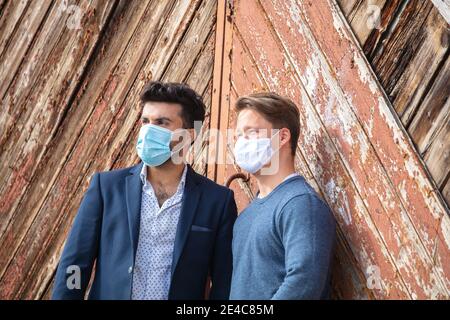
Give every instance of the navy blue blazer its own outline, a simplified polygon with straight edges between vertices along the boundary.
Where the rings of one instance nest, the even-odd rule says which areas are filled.
[[[95,261],[95,275],[88,299],[131,299],[133,268],[137,247],[139,232],[142,185],[140,174],[143,162],[132,167],[94,174],[82,201],[67,240],[57,269],[52,299],[83,299],[89,282],[93,266]],[[211,277],[212,284],[209,299],[228,299],[229,295],[232,269],[232,254],[231,250],[232,230],[237,214],[233,191],[198,174],[188,166],[180,216],[175,238],[169,295],[169,299],[204,299],[207,276]],[[80,275],[79,290],[73,277],[77,271],[69,266],[77,266]],[[69,281],[73,286],[66,286]]]

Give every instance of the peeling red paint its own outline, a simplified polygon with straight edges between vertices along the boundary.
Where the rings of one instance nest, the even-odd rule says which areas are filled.
[[[445,298],[449,296],[448,249],[439,244],[446,244],[438,235],[440,218],[448,219],[445,208],[433,192],[416,153],[389,106],[382,91],[343,19],[334,3],[324,0],[307,3],[294,1],[235,1],[233,25],[233,41],[231,60],[231,89],[238,95],[269,89],[292,98],[299,107],[302,130],[299,143],[301,167],[325,197],[335,213],[348,245],[356,262],[353,275],[360,272],[368,276],[366,268],[375,265],[381,269],[382,290],[370,290],[375,298]],[[245,190],[248,186],[236,184],[234,188],[241,206],[247,203]],[[366,284],[359,285],[353,281],[365,281],[348,275],[347,281],[355,283],[351,290],[361,290]],[[233,174],[235,169],[227,165],[226,176]],[[353,291],[354,297],[361,296],[362,292]],[[433,251],[438,259],[431,260]]]

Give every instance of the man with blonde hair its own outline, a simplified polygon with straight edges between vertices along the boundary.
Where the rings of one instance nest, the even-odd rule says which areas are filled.
[[[260,93],[242,97],[236,101],[237,122],[236,127],[237,139],[234,150],[236,163],[244,170],[252,174],[259,188],[257,196],[239,216],[234,226],[232,247],[233,257],[233,269],[230,299],[323,299],[329,297],[330,267],[335,239],[335,223],[331,210],[304,178],[295,172],[294,161],[300,131],[299,112],[293,101],[273,93]]]

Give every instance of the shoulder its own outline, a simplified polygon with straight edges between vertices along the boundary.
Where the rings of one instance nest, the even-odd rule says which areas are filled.
[[[291,187],[291,191],[286,193],[281,204],[279,212],[280,215],[290,216],[294,215],[298,217],[302,217],[309,216],[313,219],[318,219],[323,218],[327,219],[332,218],[333,215],[330,208],[327,203],[307,181],[303,178],[294,182]]]
[[[285,184],[281,190],[281,195],[278,201],[279,205],[279,208],[289,207],[313,199],[313,201],[321,200],[320,196],[316,191],[306,180],[303,176],[299,175],[294,178],[289,179]]]
[[[101,179],[101,181],[109,181],[114,180],[121,179],[126,176],[127,176],[133,172],[138,172],[143,164],[135,164],[137,165],[127,167],[114,169],[110,170],[96,172],[94,175],[98,175],[99,179]]]
[[[309,192],[295,196],[285,203],[282,209],[278,213],[277,220],[278,226],[283,229],[289,229],[289,226],[295,229],[309,229],[320,230],[326,233],[334,233],[335,227],[335,221],[333,213],[327,203],[316,193]]]
[[[281,210],[281,211],[289,209],[298,209],[302,208],[307,209],[312,209],[316,208],[323,209],[328,209],[328,204],[315,192],[306,192],[304,193],[298,194],[285,201]]]

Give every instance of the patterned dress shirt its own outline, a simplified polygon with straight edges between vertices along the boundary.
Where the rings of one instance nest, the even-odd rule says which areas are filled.
[[[171,271],[173,251],[178,221],[180,214],[186,176],[187,166],[185,166],[180,182],[174,195],[165,201],[161,207],[160,207],[152,185],[147,181],[147,166],[144,165],[140,174],[143,185],[141,207],[140,230],[137,250],[135,260],[132,285],[132,300],[167,300],[171,278]]]

